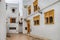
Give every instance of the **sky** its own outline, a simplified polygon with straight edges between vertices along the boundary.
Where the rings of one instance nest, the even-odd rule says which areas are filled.
[[[19,3],[19,8],[20,16],[24,15],[23,14],[22,11],[22,0],[5,0],[6,3]]]

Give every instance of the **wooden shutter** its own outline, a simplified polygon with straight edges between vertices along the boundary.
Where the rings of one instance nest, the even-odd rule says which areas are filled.
[[[34,8],[34,12],[38,10],[38,0],[35,0],[33,3]]]
[[[47,13],[44,13],[45,23],[45,24],[49,24],[49,12],[45,12]]]
[[[54,10],[50,10],[50,11],[44,13],[45,23],[45,24],[54,24]],[[47,22],[48,22],[49,23],[47,23]]]
[[[32,14],[31,13],[31,6],[29,6],[28,9],[28,15]]]
[[[10,23],[12,23],[12,18],[10,18]]]
[[[54,10],[50,10],[52,11],[49,11],[49,23],[52,24],[54,24]],[[51,20],[52,20],[52,23],[50,21]],[[50,19],[50,18],[51,18],[51,19]]]
[[[34,25],[39,25],[40,23],[40,15],[38,15],[33,18],[34,22]]]

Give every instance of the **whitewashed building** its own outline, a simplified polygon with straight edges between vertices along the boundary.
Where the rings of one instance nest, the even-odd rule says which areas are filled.
[[[23,33],[26,34],[28,33],[32,35],[36,35],[41,37],[44,38],[52,40],[60,40],[59,36],[60,38],[60,30],[59,32],[60,28],[59,30],[60,26],[60,17],[59,19],[60,15],[60,0],[23,0],[23,14],[24,18],[23,29]]]
[[[5,1],[6,0],[0,0],[0,40],[6,40],[6,14],[5,16],[6,12]]]
[[[23,34],[30,34],[28,35],[32,36],[43,39],[48,40],[60,40],[60,17],[59,19],[60,15],[60,0],[23,0],[23,8],[22,6],[23,10],[22,8],[23,13],[22,11],[23,15],[24,16],[20,17],[19,8],[19,4],[9,3],[5,3],[5,0],[0,0],[0,40],[6,40],[6,34],[9,33],[18,33],[23,32]]]
[[[7,23],[7,33],[19,33],[19,15],[20,17],[19,10],[19,4],[10,3],[6,3],[6,7],[7,19],[6,17]]]

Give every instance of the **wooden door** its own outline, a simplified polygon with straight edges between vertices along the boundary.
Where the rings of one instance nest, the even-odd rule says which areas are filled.
[[[27,23],[27,33],[30,33],[30,20],[28,20]]]

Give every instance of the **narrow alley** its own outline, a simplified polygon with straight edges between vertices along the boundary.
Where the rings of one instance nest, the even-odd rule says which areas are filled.
[[[10,37],[7,37],[7,40],[32,40],[32,38],[26,35],[22,34],[10,34]]]
[[[21,33],[19,34],[10,34],[9,38],[8,36],[7,39],[8,40],[43,40],[38,38],[37,38],[27,35]]]
[[[0,40],[60,40],[60,0],[0,0]]]

